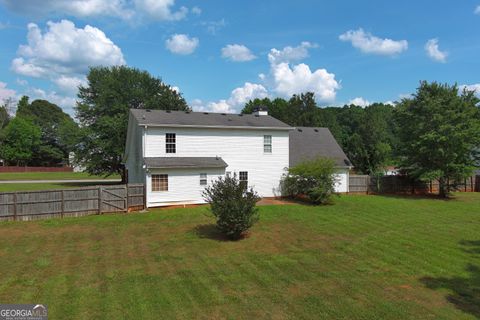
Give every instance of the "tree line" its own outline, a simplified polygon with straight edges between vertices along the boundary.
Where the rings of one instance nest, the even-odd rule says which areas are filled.
[[[241,113],[252,113],[255,108],[260,106],[267,107],[270,115],[292,126],[328,127],[337,140],[359,173],[374,175],[381,174],[385,166],[392,165],[400,167],[404,172],[419,180],[439,179],[442,193],[448,193],[448,181],[458,179],[472,173],[475,168],[480,166],[480,101],[473,92],[467,90],[459,91],[458,86],[423,81],[410,98],[402,99],[397,105],[374,103],[366,107],[347,105],[340,107],[319,107],[315,100],[315,95],[310,92],[294,95],[290,99],[274,98],[257,99],[247,102]],[[76,162],[83,165],[90,174],[104,175],[119,174],[125,179],[123,160],[128,120],[129,109],[191,110],[182,95],[160,79],[144,71],[124,66],[91,68],[87,76],[87,84],[79,87],[77,104],[75,108],[76,122],[59,107],[45,100],[35,100],[30,103],[28,97],[23,97],[18,104],[16,116],[11,119],[5,106],[0,107],[0,159],[4,159],[8,164],[27,165],[60,165],[66,163],[70,152],[74,153]]]

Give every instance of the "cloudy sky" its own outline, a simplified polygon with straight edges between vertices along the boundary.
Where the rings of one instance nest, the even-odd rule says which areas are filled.
[[[85,83],[85,76],[89,66],[126,65],[146,70],[179,90],[194,109],[222,112],[238,112],[249,99],[260,97],[289,97],[297,92],[314,91],[320,105],[341,105],[351,102],[362,105],[375,101],[382,102],[395,101],[413,92],[421,80],[448,82],[480,89],[480,0],[447,1],[443,0],[369,1],[316,1],[312,0],[274,1],[104,0],[0,0],[0,99],[29,95],[31,99],[44,98],[58,104],[72,114],[78,85]]]

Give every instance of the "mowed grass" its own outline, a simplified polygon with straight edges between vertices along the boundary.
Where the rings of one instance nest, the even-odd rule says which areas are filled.
[[[105,177],[101,176],[89,175],[88,173],[78,172],[32,172],[10,173],[5,173],[1,172],[0,175],[0,181],[5,180],[73,180],[96,179],[104,179]],[[117,179],[121,178],[117,175],[113,175],[106,178],[108,179]]]
[[[51,319],[175,319],[474,319],[480,317],[480,194],[456,194],[456,199],[448,201],[430,199],[375,196],[342,196],[331,206],[283,205],[260,207],[261,220],[253,229],[249,237],[237,242],[226,241],[216,232],[206,207],[160,210],[143,213],[120,214],[31,222],[0,222],[0,302],[5,303],[47,303]]]
[[[2,183],[0,180],[0,192],[30,191],[49,190],[56,189],[77,188],[93,186],[102,185],[113,185],[121,183],[119,182],[112,182],[108,181],[96,182],[78,182],[46,183]]]

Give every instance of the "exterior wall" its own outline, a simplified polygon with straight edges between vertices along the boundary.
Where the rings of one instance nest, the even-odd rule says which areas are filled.
[[[282,175],[289,162],[289,143],[287,130],[268,130],[216,129],[182,128],[155,128],[149,127],[145,139],[145,157],[221,157],[228,165],[226,172],[236,173],[247,170],[249,186],[253,187],[262,197],[270,197],[279,195],[279,183]],[[165,133],[176,133],[176,154],[169,154],[165,153]],[[272,135],[272,153],[263,153],[264,135]],[[190,198],[190,192],[181,191],[185,199]],[[195,172],[195,181],[198,185],[198,168]]]
[[[207,173],[207,185],[210,185],[212,182],[225,174],[225,169],[216,169],[196,168],[194,169],[177,169],[161,170],[159,169],[151,170],[147,174],[146,182],[147,196],[147,207],[152,207],[181,204],[200,204],[205,202],[202,196],[202,192],[206,186],[200,185],[200,173]],[[168,174],[168,191],[152,191],[151,176],[153,174]]]
[[[335,186],[335,192],[341,193],[345,193],[349,192],[349,170],[347,169],[338,169],[336,173],[335,174],[336,181]]]

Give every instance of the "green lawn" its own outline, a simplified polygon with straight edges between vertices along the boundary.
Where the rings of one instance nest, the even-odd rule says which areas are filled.
[[[92,176],[87,173],[77,172],[26,172],[24,173],[0,173],[0,181],[3,180],[71,180],[94,179],[103,179],[103,176]],[[112,175],[106,179],[118,179],[121,178],[117,175]]]
[[[318,207],[305,205],[266,206],[260,208],[261,219],[248,238],[237,242],[225,241],[217,234],[205,207],[159,210],[149,212],[27,222],[0,222],[0,302],[5,303],[47,303],[51,319],[122,319],[346,319],[480,319],[480,194],[457,194],[457,199],[448,201],[430,199],[375,196],[342,196],[331,206]]]
[[[81,182],[69,183],[70,182],[57,183],[3,183],[3,185],[0,180],[0,192],[24,191],[43,190],[57,189],[74,188],[85,187],[97,185],[101,184],[102,185],[109,185],[118,184],[117,182],[113,182],[107,181],[99,183],[100,182]]]

